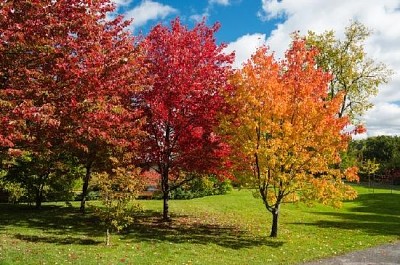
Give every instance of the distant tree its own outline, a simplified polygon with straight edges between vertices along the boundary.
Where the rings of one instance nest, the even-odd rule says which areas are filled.
[[[348,117],[338,117],[337,111],[343,100],[341,93],[332,97],[328,95],[327,85],[331,76],[315,66],[316,49],[307,49],[304,41],[296,38],[283,61],[276,61],[265,47],[259,48],[249,61],[234,76],[231,82],[236,86],[235,95],[228,98],[229,102],[236,107],[236,112],[229,118],[223,128],[229,137],[237,175],[242,180],[242,184],[256,189],[266,208],[272,215],[273,219],[270,236],[278,237],[278,220],[281,204],[286,201],[302,200],[308,202],[317,201],[339,207],[342,200],[356,198],[356,192],[349,186],[344,183],[342,179],[357,180],[357,169],[352,167],[341,170],[338,166],[340,159],[340,153],[346,149],[351,136],[343,134],[343,130],[348,124]]]
[[[191,30],[182,25],[178,18],[171,22],[170,28],[161,24],[154,27],[140,45],[145,53],[145,62],[150,82],[147,88],[134,98],[134,102],[143,112],[147,120],[145,127],[148,136],[142,146],[142,163],[156,170],[160,174],[161,189],[163,193],[163,220],[169,220],[169,208],[168,203],[170,192],[189,180],[203,173],[213,173],[221,167],[222,158],[225,154],[225,146],[215,130],[219,122],[218,114],[225,111],[225,103],[223,95],[229,88],[227,81],[230,72],[233,55],[226,55],[223,51],[225,45],[216,45],[214,34],[219,28],[218,24],[208,28],[204,22],[198,24]]]
[[[342,40],[336,38],[334,31],[330,31],[320,34],[310,31],[306,37],[306,41],[308,46],[318,47],[319,52],[316,58],[317,65],[333,75],[328,88],[330,99],[340,95],[343,99],[338,111],[340,117],[347,115],[354,123],[369,109],[373,106],[370,100],[371,96],[375,96],[378,92],[378,86],[388,81],[393,72],[384,64],[367,57],[364,47],[365,40],[371,35],[371,31],[361,23],[354,21],[345,29],[345,38]]]
[[[373,165],[370,163],[379,164],[379,169],[374,171],[381,175],[386,173],[391,170],[400,169],[400,137],[396,136],[389,136],[381,135],[383,136],[370,137],[366,139],[358,140],[353,141],[348,151],[347,152],[347,156],[356,156],[357,163],[362,167],[370,168]]]

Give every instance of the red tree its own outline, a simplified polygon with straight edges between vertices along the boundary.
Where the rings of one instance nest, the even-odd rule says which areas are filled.
[[[227,79],[230,73],[233,55],[227,55],[222,52],[224,45],[216,45],[214,35],[219,27],[218,23],[211,27],[207,27],[204,22],[198,24],[191,30],[181,24],[180,19],[176,19],[171,22],[170,28],[161,24],[154,27],[141,44],[145,53],[145,62],[151,82],[147,89],[135,97],[135,102],[143,111],[147,119],[145,130],[148,134],[147,140],[143,144],[143,162],[157,171],[161,177],[161,189],[163,193],[163,220],[169,220],[168,198],[170,192],[198,174],[215,171],[220,167],[226,147],[216,133],[215,129],[219,122],[217,114],[227,108],[222,94],[229,89]]]
[[[62,16],[66,17],[69,22],[76,23],[76,27],[68,27],[68,35],[72,36],[65,48],[66,57],[57,66],[62,79],[68,80],[73,91],[68,99],[68,103],[63,105],[64,124],[62,124],[66,138],[66,143],[70,144],[86,170],[82,194],[81,210],[83,211],[85,206],[85,197],[93,168],[107,166],[109,157],[115,157],[117,148],[119,153],[132,151],[135,146],[137,137],[140,132],[138,128],[139,122],[136,111],[132,109],[131,100],[133,93],[137,91],[142,80],[138,54],[139,54],[133,44],[134,40],[130,33],[126,28],[129,24],[120,17],[110,21],[106,21],[106,13],[113,10],[109,0],[87,1],[86,10],[81,8],[79,4],[71,6],[71,1],[65,1]],[[77,4],[83,1],[76,0]]]
[[[41,0],[33,1],[21,0],[19,1],[2,1],[2,16],[0,23],[2,30],[0,47],[1,57],[1,102],[6,102],[10,112],[2,111],[2,122],[9,120],[8,124],[17,124],[24,136],[21,146],[31,151],[50,152],[61,150],[77,156],[86,169],[83,190],[83,198],[85,197],[92,170],[96,163],[99,167],[105,165],[104,158],[113,157],[117,151],[133,149],[138,131],[138,121],[137,114],[132,108],[131,99],[138,86],[142,69],[138,67],[138,53],[133,44],[134,40],[126,27],[130,24],[119,17],[113,20],[106,20],[106,13],[114,10],[110,0]],[[1,141],[7,144],[4,138],[4,132]],[[85,209],[83,199],[81,209]]]

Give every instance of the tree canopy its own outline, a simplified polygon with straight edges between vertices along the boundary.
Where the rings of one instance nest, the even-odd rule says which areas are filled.
[[[78,158],[80,164],[84,165],[87,171],[84,181],[83,198],[86,194],[86,188],[94,162],[100,158],[97,154],[105,154],[116,148],[129,148],[135,146],[135,139],[139,134],[139,119],[131,104],[131,97],[140,87],[142,68],[138,68],[139,54],[135,49],[133,38],[127,28],[129,22],[120,17],[110,20],[105,15],[115,9],[109,0],[91,1],[74,0],[70,1],[30,1],[6,1],[2,4],[0,26],[2,30],[0,47],[1,75],[1,102],[5,107],[1,109],[2,121],[8,124],[2,132],[1,145],[19,149],[32,154],[53,159],[44,164],[51,165],[59,152],[67,152]]]
[[[342,133],[349,122],[347,117],[337,117],[337,111],[343,99],[340,93],[332,98],[328,94],[327,85],[331,76],[315,65],[316,49],[307,49],[305,41],[296,38],[282,61],[276,61],[265,47],[260,48],[244,66],[234,75],[232,83],[236,85],[235,96],[227,98],[237,111],[225,125],[224,130],[230,137],[238,173],[247,186],[257,189],[267,210],[273,214],[273,223],[270,236],[276,237],[278,229],[278,216],[281,203],[289,199],[309,201],[317,201],[338,206],[341,200],[355,197],[355,191],[342,180],[357,180],[356,168],[348,168],[344,172],[337,166],[340,162],[340,152],[346,150],[350,136]]]
[[[339,116],[348,115],[353,122],[357,123],[364,113],[374,105],[371,102],[371,97],[377,95],[379,85],[388,82],[393,72],[384,64],[367,57],[364,46],[364,42],[370,36],[372,31],[359,22],[353,21],[345,30],[345,36],[343,40],[336,37],[334,31],[327,31],[321,34],[310,31],[306,37],[306,42],[308,46],[317,47],[319,52],[316,58],[317,65],[334,76],[330,81],[328,90],[331,99],[340,94],[344,98],[338,110]]]
[[[160,24],[154,27],[140,45],[145,52],[145,65],[148,70],[149,85],[134,98],[135,102],[143,112],[146,118],[144,129],[149,136],[142,143],[142,163],[154,168],[161,175],[161,186],[164,196],[164,219],[168,219],[168,199],[170,191],[199,174],[216,172],[222,164],[222,158],[226,153],[226,146],[218,135],[215,130],[219,123],[219,114],[225,112],[227,107],[223,95],[230,88],[227,82],[230,72],[230,65],[234,57],[223,53],[224,45],[216,45],[214,34],[219,28],[219,24],[209,27],[203,22],[196,24],[193,29],[189,29],[181,23],[180,19],[174,19],[169,27]]]

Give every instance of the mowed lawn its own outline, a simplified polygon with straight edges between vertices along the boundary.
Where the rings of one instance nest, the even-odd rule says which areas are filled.
[[[41,211],[37,211],[25,205],[0,205],[0,264],[166,264],[297,264],[301,262],[339,254],[400,239],[400,191],[393,191],[386,189],[369,189],[365,187],[356,187],[359,192],[358,200],[346,202],[340,210],[320,205],[311,208],[301,204],[286,204],[282,206],[278,239],[272,239],[268,237],[271,219],[270,214],[266,212],[260,200],[253,197],[249,190],[234,191],[227,195],[214,196],[184,201],[171,201],[173,222],[169,224],[159,223],[162,201],[140,201],[144,210],[130,230],[118,235],[112,234],[112,246],[104,246],[105,233],[95,217],[90,214],[82,215],[78,213],[78,203],[73,203],[73,207],[68,207],[63,203],[46,203]]]

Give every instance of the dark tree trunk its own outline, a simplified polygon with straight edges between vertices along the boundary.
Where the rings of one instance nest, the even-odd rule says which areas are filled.
[[[83,180],[82,195],[80,209],[81,213],[85,213],[85,207],[87,194],[89,183],[91,177],[92,165],[94,163],[90,162],[86,165],[86,173]]]
[[[40,209],[44,198],[43,193],[45,185],[46,182],[50,173],[46,173],[43,175],[41,175],[40,180],[40,184],[39,184],[36,192],[35,201],[35,207],[36,209]]]
[[[271,212],[273,216],[271,231],[270,237],[277,237],[278,235],[278,224],[279,210],[277,209],[273,209],[273,211]]]
[[[163,222],[170,221],[169,210],[169,196],[170,190],[168,178],[168,171],[167,169],[163,171],[162,176],[162,181],[161,181],[163,196]]]
[[[169,123],[167,123],[166,126],[165,143],[166,149],[164,150],[162,159],[163,161],[160,166],[161,166],[161,183],[163,195],[163,221],[166,222],[170,221],[169,210],[169,200],[170,190],[169,181],[170,159],[171,150],[170,143],[170,137],[171,129]],[[169,113],[169,116],[171,116],[171,113]]]
[[[36,193],[35,202],[35,207],[36,209],[40,209],[42,204],[43,198],[43,188],[41,187],[39,187]]]

